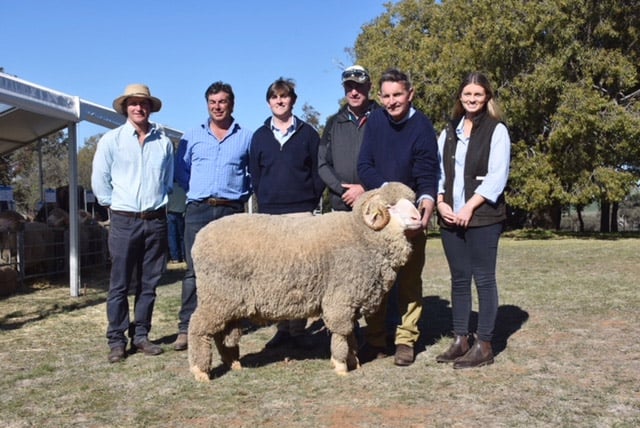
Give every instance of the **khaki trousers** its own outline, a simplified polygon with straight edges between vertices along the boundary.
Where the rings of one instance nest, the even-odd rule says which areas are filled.
[[[401,316],[401,324],[396,327],[395,336],[395,345],[401,344],[413,347],[419,337],[419,331],[418,324],[422,314],[422,273],[425,262],[426,233],[421,233],[412,239],[413,251],[406,265],[400,269],[396,280],[398,312]],[[378,311],[373,315],[365,318],[367,325],[365,338],[370,345],[378,347],[386,347],[386,333],[385,322],[389,297],[387,292]]]

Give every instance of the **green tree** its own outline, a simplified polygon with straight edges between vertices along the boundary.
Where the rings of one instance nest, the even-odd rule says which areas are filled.
[[[323,127],[320,123],[320,114],[314,107],[307,103],[305,103],[302,108],[302,119],[310,125],[317,131],[322,134]]]
[[[454,102],[452,98],[463,76],[474,70],[482,71],[489,77],[507,114],[507,124],[514,142],[512,169],[507,200],[511,206],[529,211],[532,224],[538,222],[559,227],[561,207],[571,204],[581,207],[593,201],[601,202],[603,231],[618,223],[614,220],[607,221],[610,213],[629,191],[633,176],[638,177],[640,158],[640,109],[637,102],[640,95],[640,12],[637,1],[545,0],[534,2],[523,0],[490,1],[446,0],[438,3],[424,0],[405,0],[387,6],[386,12],[364,27],[356,42],[354,50],[359,63],[366,64],[375,76],[388,67],[398,67],[411,76],[416,92],[415,104],[433,119],[438,129],[442,129]]]
[[[12,186],[14,187],[14,197],[16,201],[17,209],[21,212],[27,213],[33,210],[41,199],[41,189],[56,188],[68,184],[68,141],[66,132],[59,131],[51,135],[21,149],[11,154],[11,162],[13,166]]]
[[[98,141],[103,134],[97,134],[86,139],[82,148],[78,152],[77,160],[78,162],[78,184],[87,190],[91,189],[91,178],[93,157],[94,157]]]

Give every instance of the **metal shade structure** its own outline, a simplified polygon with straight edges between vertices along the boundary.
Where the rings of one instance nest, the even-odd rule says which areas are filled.
[[[0,155],[6,154],[36,142],[40,139],[65,128],[68,128],[69,154],[69,250],[70,295],[76,298],[80,293],[80,271],[78,203],[77,191],[70,190],[78,188],[77,141],[77,124],[83,120],[106,128],[113,129],[123,124],[126,118],[109,108],[66,94],[0,72]],[[165,133],[176,143],[183,133],[164,126]]]

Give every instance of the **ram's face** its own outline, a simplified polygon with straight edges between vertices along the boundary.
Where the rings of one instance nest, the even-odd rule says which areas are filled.
[[[374,195],[365,203],[363,215],[366,224],[373,230],[381,230],[387,226],[391,221],[403,230],[415,230],[421,228],[421,217],[419,212],[411,201],[404,198],[399,199],[395,204],[391,205],[385,204],[382,200],[379,195]]]
[[[406,199],[402,198],[393,205],[388,208],[390,216],[404,228],[404,230],[417,230],[422,227],[421,216],[418,210],[412,202]]]

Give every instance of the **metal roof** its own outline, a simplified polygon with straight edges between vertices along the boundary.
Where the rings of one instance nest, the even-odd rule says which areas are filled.
[[[69,188],[77,188],[77,133],[76,124],[82,121],[87,121],[111,129],[118,127],[125,122],[126,118],[109,108],[83,100],[79,97],[66,94],[0,72],[0,155],[12,152],[62,129],[68,128],[69,140]],[[72,296],[79,296],[80,282],[78,243],[78,209],[77,192],[71,191],[69,203],[70,225],[70,292]],[[166,133],[175,143],[179,140],[182,132],[163,126]]]

